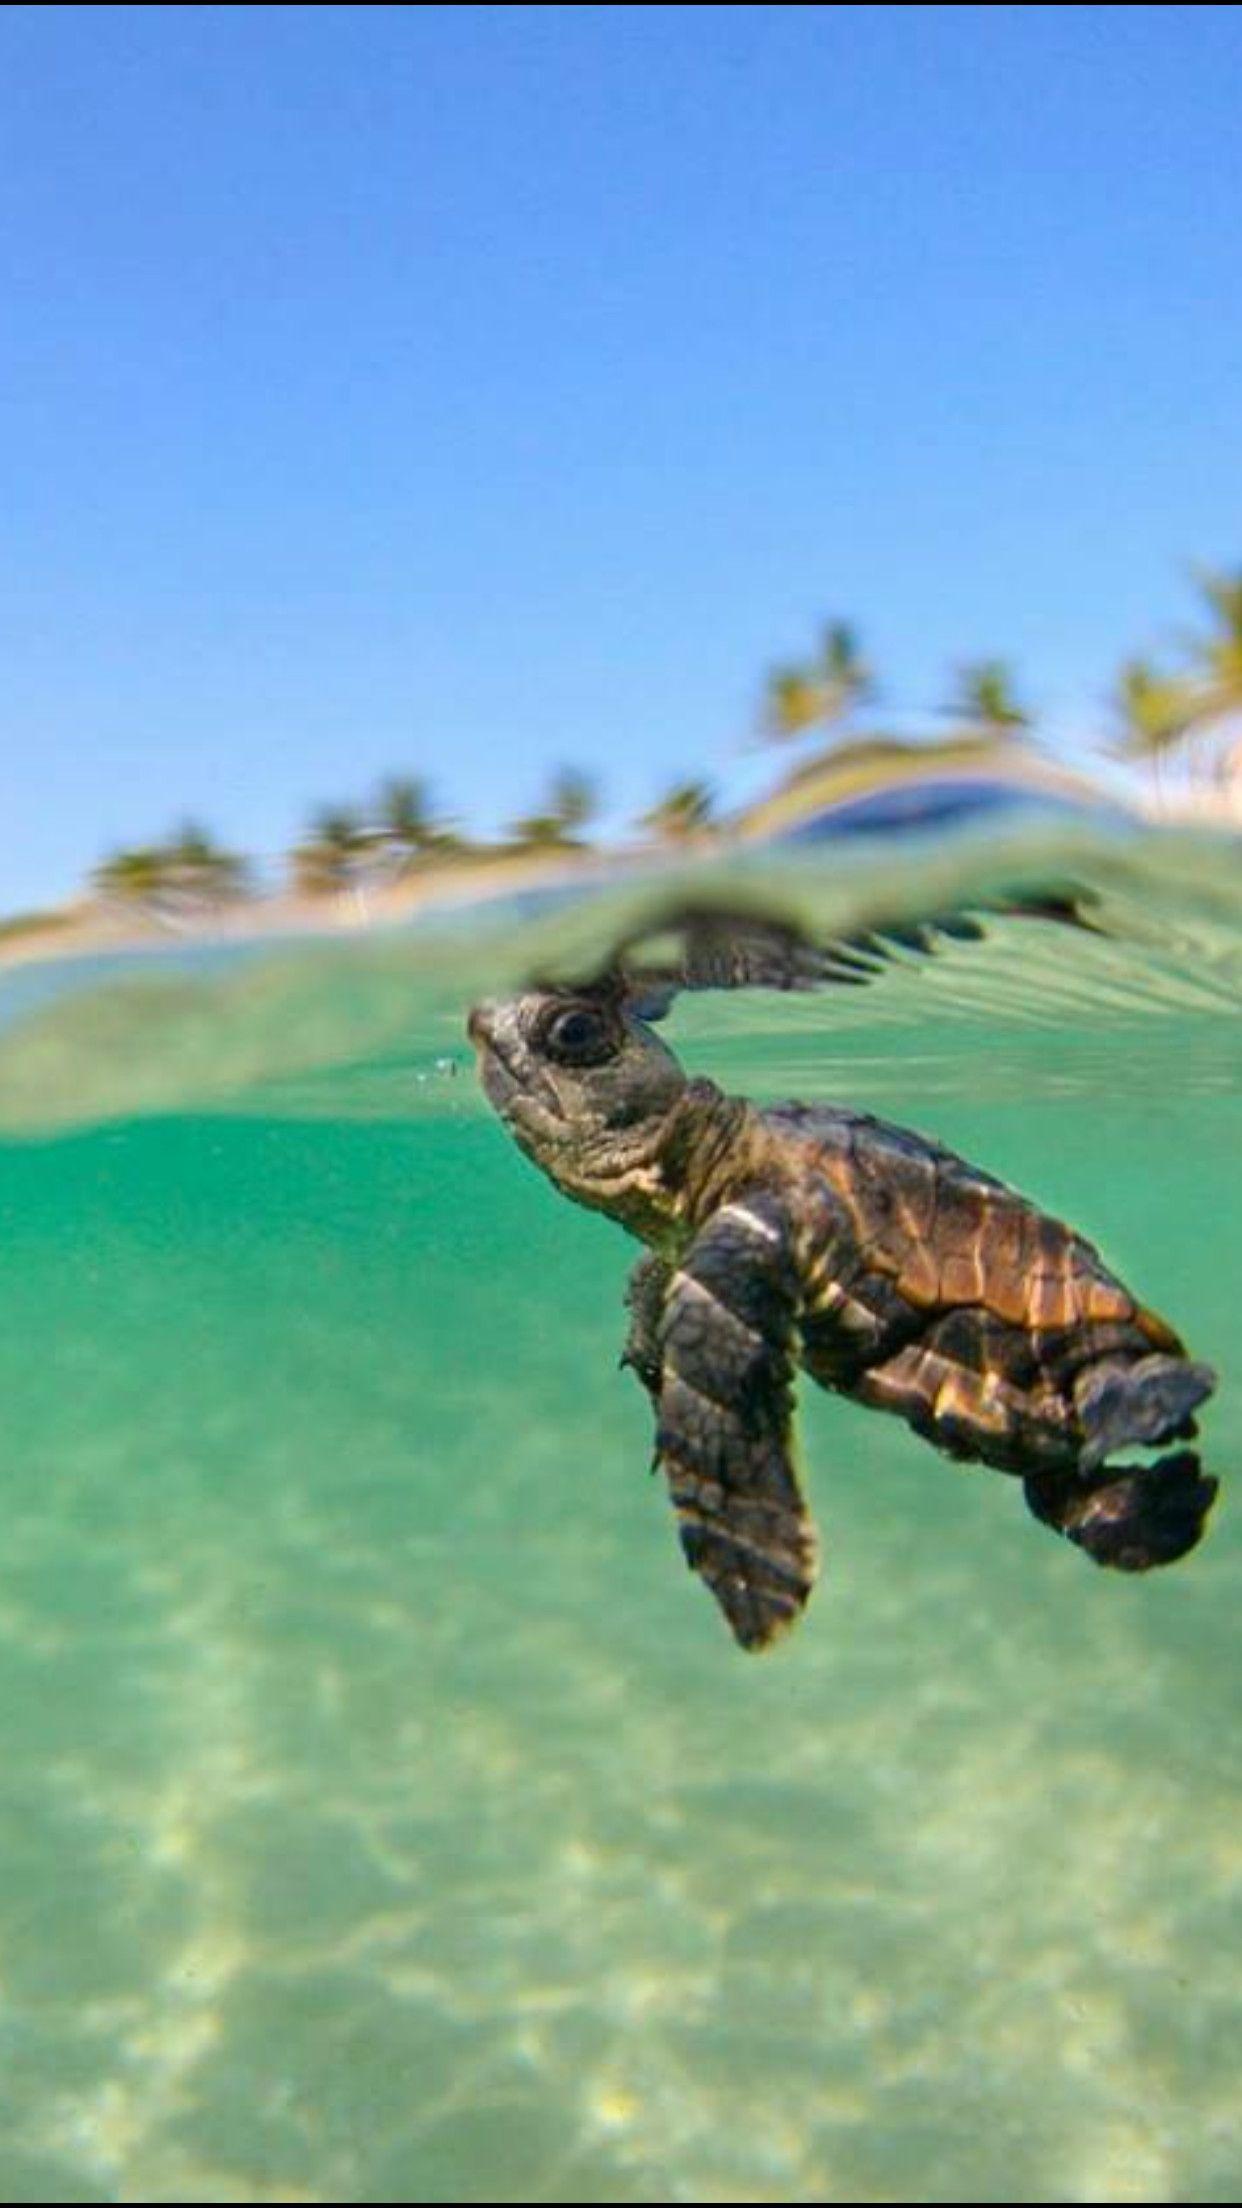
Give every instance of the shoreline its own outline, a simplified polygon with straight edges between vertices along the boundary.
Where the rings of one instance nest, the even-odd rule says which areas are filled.
[[[284,894],[251,897],[183,916],[109,914],[87,907],[53,908],[5,938],[0,921],[0,972],[26,965],[117,954],[159,953],[179,944],[205,945],[324,935],[345,937],[378,926],[397,924],[424,911],[461,904],[478,906],[509,894],[554,887],[605,872],[616,862],[617,854],[585,850],[580,854],[532,855],[529,861],[513,858],[448,867],[422,877],[373,888],[355,888],[319,898]]]
[[[178,944],[223,945],[261,938],[293,941],[310,936],[341,937],[401,923],[427,911],[483,906],[511,895],[606,879],[619,866],[662,858],[669,864],[779,838],[802,821],[903,784],[952,783],[986,766],[994,781],[1020,794],[1122,806],[1147,827],[1237,829],[1242,823],[1242,790],[1207,789],[1115,792],[1044,759],[1000,760],[979,745],[944,745],[938,760],[924,752],[912,774],[910,758],[860,766],[826,759],[812,762],[722,828],[679,844],[651,844],[607,849],[592,845],[469,857],[412,871],[406,879],[367,887],[359,885],[323,896],[277,892],[178,914],[109,912],[84,900],[0,924],[0,974],[23,966],[98,956],[156,954]]]

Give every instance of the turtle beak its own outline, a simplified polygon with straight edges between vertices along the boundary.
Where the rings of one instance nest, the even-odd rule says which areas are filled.
[[[468,1036],[477,1051],[491,1046],[495,1028],[495,1008],[488,1002],[482,1002],[471,1009],[466,1023]]]
[[[503,1004],[486,1000],[472,1007],[467,1020],[467,1033],[476,1053],[480,1080],[491,1104],[506,1119],[512,1119],[515,1106],[520,1107],[524,1084],[513,1061],[512,1015]]]
[[[521,1056],[520,1040],[515,1030],[511,1009],[501,1002],[486,999],[472,1007],[467,1020],[467,1033],[478,1057],[481,1071],[485,1072],[488,1065],[497,1061],[513,1076],[514,1072],[514,1059]]]
[[[503,1024],[502,1008],[487,1000],[472,1007],[467,1020],[467,1033],[476,1053],[479,1074],[489,1099],[498,1110],[503,1110],[509,1103],[518,1086],[499,1040],[499,1031]]]
[[[516,1125],[532,1114],[560,1116],[559,1100],[543,1069],[533,1059],[525,1044],[518,1011],[512,1002],[485,1000],[472,1007],[467,1020],[467,1032],[477,1054],[479,1075],[486,1095],[501,1117]]]

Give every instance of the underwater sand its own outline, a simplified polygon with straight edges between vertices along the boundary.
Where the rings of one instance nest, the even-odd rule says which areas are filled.
[[[0,1068],[0,1495],[0,2197],[10,2200],[1231,2201],[1241,2178],[1237,1932],[1242,1856],[1234,1669],[1242,1562],[1239,1049],[1224,960],[1188,957],[1172,980],[1139,949],[1056,943],[1052,983],[1019,929],[975,968],[993,977],[979,1002],[958,964],[839,997],[681,1000],[668,1034],[690,1064],[762,1095],[836,1096],[933,1132],[1074,1221],[1223,1375],[1204,1423],[1204,1457],[1227,1483],[1202,1549],[1176,1569],[1133,1580],[1103,1573],[1028,1517],[1014,1482],[943,1461],[896,1423],[802,1389],[803,1459],[825,1546],[824,1576],[799,1631],[764,1661],[741,1655],[681,1560],[639,1389],[616,1368],[629,1244],[610,1223],[567,1206],[520,1158],[474,1091],[450,968],[311,962],[199,1000],[184,976],[108,991],[108,974],[12,1026]]]

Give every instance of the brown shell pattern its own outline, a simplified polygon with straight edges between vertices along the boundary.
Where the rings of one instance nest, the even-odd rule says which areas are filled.
[[[844,1216],[863,1271],[889,1276],[908,1305],[929,1312],[970,1305],[1015,1327],[1043,1333],[1113,1323],[1138,1327],[1155,1348],[1177,1350],[1181,1344],[1163,1321],[1136,1304],[1089,1243],[994,1179],[941,1148],[862,1114],[798,1110],[796,1131],[808,1148],[807,1165],[826,1181]],[[831,1273],[832,1257],[827,1251],[807,1253],[816,1259]],[[793,1115],[780,1108],[766,1116],[782,1122]]]

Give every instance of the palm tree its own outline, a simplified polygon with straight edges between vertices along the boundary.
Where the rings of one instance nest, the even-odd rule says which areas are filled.
[[[1191,639],[1192,669],[1187,686],[1187,709],[1183,734],[1213,737],[1242,718],[1242,569],[1231,572],[1204,570],[1196,578],[1216,625],[1213,633]],[[1218,767],[1225,767],[1232,751],[1217,760]]]
[[[251,885],[248,865],[244,858],[219,846],[209,832],[193,821],[186,821],[159,853],[166,868],[170,885],[184,903],[211,905],[229,901],[245,894]]]
[[[429,783],[422,777],[393,777],[379,791],[376,839],[387,854],[398,876],[432,857],[462,849],[461,837],[436,818],[431,804]]]
[[[1186,679],[1161,673],[1146,659],[1134,658],[1122,665],[1118,680],[1115,707],[1123,728],[1119,748],[1123,757],[1150,758],[1158,755],[1183,734],[1191,706]]]
[[[179,913],[216,905],[244,895],[251,886],[248,862],[218,845],[207,830],[188,821],[163,844],[122,848],[105,859],[92,873],[92,886],[103,900],[170,919]]]
[[[1012,738],[1031,726],[1031,715],[1015,696],[1009,664],[999,659],[986,659],[965,664],[957,670],[956,689],[945,710],[995,740]]]
[[[126,907],[158,912],[166,900],[169,884],[169,870],[166,852],[157,845],[125,847],[114,851],[95,867],[91,876],[91,886],[103,901]]]
[[[1159,671],[1145,658],[1131,658],[1120,669],[1114,701],[1114,713],[1121,729],[1116,751],[1121,758],[1151,767],[1157,793],[1160,787],[1162,762],[1167,754],[1185,737],[1191,705],[1187,679]]]
[[[597,788],[591,777],[578,769],[567,767],[556,771],[551,780],[544,810],[514,821],[510,832],[518,844],[530,847],[574,847],[580,843],[579,832],[599,809]]]
[[[561,823],[566,836],[571,839],[597,814],[599,807],[598,789],[593,779],[584,771],[571,767],[561,767],[553,776],[550,793],[552,811]]]
[[[321,809],[312,822],[310,835],[289,855],[295,887],[300,894],[315,896],[336,894],[359,885],[375,849],[376,837],[356,810],[342,806]]]
[[[781,742],[794,739],[816,724],[836,729],[848,721],[858,705],[874,696],[873,672],[862,655],[857,633],[851,624],[837,620],[826,626],[817,658],[805,664],[786,664],[772,671],[767,681],[763,714],[764,732],[770,741]]]
[[[828,626],[824,633],[819,664],[819,672],[833,717],[839,720],[847,717],[858,705],[871,699],[875,692],[873,672],[862,656],[857,633],[851,624],[836,620]]]
[[[821,707],[821,688],[808,669],[788,664],[770,671],[766,686],[763,713],[764,734],[774,743],[796,739],[819,720]]]
[[[714,795],[706,782],[690,780],[673,785],[656,805],[640,817],[638,825],[660,840],[676,844],[684,844],[705,833],[713,824]]]
[[[1242,710],[1242,569],[1231,572],[1205,571],[1199,575],[1200,587],[1217,622],[1217,633],[1197,641],[1196,652],[1205,684],[1211,687],[1219,710],[1230,712]]]
[[[406,860],[427,848],[436,833],[430,807],[429,785],[422,777],[392,777],[380,788],[378,809],[379,833],[389,848]]]

